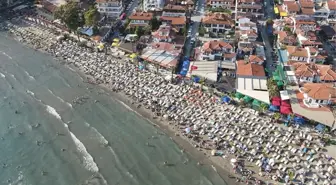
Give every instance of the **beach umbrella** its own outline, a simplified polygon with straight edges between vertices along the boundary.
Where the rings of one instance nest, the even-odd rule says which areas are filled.
[[[254,99],[250,98],[252,97],[246,96],[243,98],[246,103],[252,101]]]
[[[222,102],[227,103],[228,103],[232,100],[229,98],[231,97],[226,96],[222,97]]]
[[[240,99],[244,97],[244,95],[238,92],[236,92],[235,97],[239,99]]]
[[[254,99],[252,104],[255,106],[261,107],[259,106],[261,106],[261,102],[255,99]]]
[[[187,127],[185,130],[185,131],[188,135],[191,131],[190,127]]]

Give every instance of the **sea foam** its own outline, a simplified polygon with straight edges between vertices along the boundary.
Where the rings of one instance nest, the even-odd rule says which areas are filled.
[[[35,97],[35,95],[32,91],[28,90],[26,90],[27,94],[29,94],[34,97]]]
[[[25,74],[29,77],[30,80],[34,80],[36,79],[32,76],[26,71],[25,70]]]
[[[61,116],[60,116],[54,108],[48,105],[46,105],[47,109],[46,107],[47,112],[56,117],[57,119],[62,120]]]
[[[97,165],[94,161],[92,156],[88,153],[84,145],[73,133],[69,131],[71,136],[71,137],[75,143],[77,147],[77,150],[83,155],[83,159],[84,167],[88,170],[92,172],[98,172],[99,170],[98,166]]]
[[[70,106],[68,107],[73,108],[72,104],[71,104],[68,102],[67,102],[60,97],[56,95],[49,89],[48,90],[49,92],[63,103],[67,104],[67,106]]]
[[[7,57],[12,60],[13,58],[9,55],[6,53],[2,51],[0,52]]]
[[[0,73],[0,76],[3,78],[7,77],[2,73]]]

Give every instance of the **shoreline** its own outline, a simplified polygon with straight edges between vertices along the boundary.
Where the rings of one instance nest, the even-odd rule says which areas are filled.
[[[192,144],[190,140],[184,136],[176,135],[177,130],[173,129],[172,125],[169,125],[168,121],[164,120],[164,118],[160,117],[153,119],[153,113],[146,109],[142,106],[139,108],[134,104],[131,103],[132,99],[122,92],[115,92],[109,88],[107,84],[96,84],[94,85],[104,89],[109,92],[108,93],[114,96],[110,98],[113,98],[123,103],[129,107],[137,114],[148,121],[152,125],[157,128],[171,138],[173,142],[193,159],[201,163],[201,165],[206,165],[213,168],[211,169],[220,176],[226,184],[230,185],[233,184],[241,184],[238,182],[236,182],[235,174],[226,169],[232,169],[232,165],[230,165],[230,161],[219,157],[215,157],[215,160],[211,155],[211,150],[204,150],[200,151],[195,148]],[[53,57],[54,61],[59,63],[63,66],[67,68],[71,68],[76,73],[83,77],[84,82],[86,77],[93,79],[93,76],[85,74],[85,72],[80,69],[72,64],[68,64],[66,60],[62,59],[62,57],[58,57],[51,54],[41,48],[35,48],[32,44],[20,41],[17,36],[12,34],[9,36],[25,47],[29,48],[47,55]],[[223,166],[219,165],[217,160],[222,160],[229,165]],[[121,60],[116,58],[115,58],[117,60]]]
[[[107,84],[93,84],[105,90],[114,97],[110,97],[117,100],[123,103],[132,109],[139,116],[146,120],[152,125],[169,137],[170,137],[173,142],[193,159],[201,163],[201,165],[206,165],[213,168],[211,169],[220,176],[226,184],[230,185],[233,184],[241,184],[237,182],[234,174],[223,167],[216,163],[219,157],[215,157],[218,158],[214,160],[211,155],[211,151],[207,150],[200,151],[195,148],[189,140],[185,137],[180,135],[176,135],[177,130],[174,130],[164,118],[160,117],[153,119],[153,113],[142,106],[138,108],[136,104],[132,104],[132,99],[122,92],[115,92],[109,88]],[[63,66],[76,73],[82,77],[84,82],[89,83],[84,80],[87,78],[91,79],[94,77],[86,74],[79,68],[73,65],[68,63],[60,57],[57,57],[41,49],[42,48],[36,49],[32,44],[24,42],[19,41],[17,37],[11,34],[10,37],[16,41],[23,46],[29,48],[47,55],[53,57],[54,61],[57,62]],[[224,160],[228,163],[227,168],[231,168],[233,167],[229,164],[229,160],[219,159],[220,160]],[[121,60],[116,58],[115,58],[117,60]]]

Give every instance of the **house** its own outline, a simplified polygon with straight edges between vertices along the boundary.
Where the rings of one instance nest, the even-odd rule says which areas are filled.
[[[173,26],[179,30],[185,26],[186,22],[186,17],[184,16],[177,17],[165,16],[161,16],[160,19],[162,22],[162,24],[172,25]]]
[[[170,25],[169,25],[164,24],[160,26],[159,29],[154,32],[152,32],[152,36],[153,40],[154,43],[161,42],[166,42],[171,43],[175,40],[178,30],[173,27]]]
[[[245,31],[254,30],[257,34],[258,30],[255,22],[252,22],[249,18],[245,17],[242,17],[238,19],[238,24],[237,29],[243,31]]]
[[[179,5],[175,5],[170,4],[166,5],[163,9],[162,16],[175,17],[186,16],[186,7]]]
[[[119,18],[119,17],[122,13],[123,9],[123,5],[122,1],[116,0],[96,0],[96,5],[98,10],[101,14],[102,15],[106,15],[107,17],[114,18]]]
[[[219,8],[219,7],[223,8],[228,9],[230,10],[232,5],[234,5],[235,1],[233,0],[207,0],[207,5],[211,7],[212,8]]]
[[[153,13],[139,12],[135,12],[130,16],[129,17],[130,21],[129,26],[132,27],[145,27],[149,25],[151,19],[152,21],[153,17]]]
[[[228,43],[222,41],[212,40],[214,41],[209,41],[203,44],[201,52],[202,54],[200,55],[201,59],[202,60],[223,60],[223,55],[225,58],[224,54],[228,54],[232,53],[232,51],[233,47]],[[232,60],[232,55],[231,58]],[[228,59],[228,56],[227,57]]]
[[[202,23],[204,26],[207,32],[222,33],[226,32],[224,31],[229,31],[234,27],[234,23],[230,16],[228,14],[222,13],[208,13],[207,15],[202,18]]]
[[[287,46],[296,46],[297,42],[297,38],[292,34],[286,31],[278,31],[277,34],[278,35],[277,40],[278,47],[280,47],[284,45]]]
[[[263,16],[263,7],[260,0],[238,0],[237,13],[239,16],[243,16],[251,18],[262,18]],[[236,12],[235,11],[235,7],[234,4],[232,4],[231,9],[232,13]]]
[[[336,72],[332,70],[332,66],[328,65],[322,65],[311,63],[293,62],[295,63],[291,63],[292,67],[293,65],[294,73],[299,82],[300,83],[304,82],[304,83],[308,82],[313,83],[322,83],[320,82],[327,83],[331,83],[336,82]]]
[[[321,4],[323,5],[317,8],[317,5],[315,8],[314,16],[316,20],[324,20],[328,19],[330,11],[329,10],[328,5],[326,2],[325,4]]]
[[[287,12],[287,15],[291,15],[295,16],[296,14],[300,13],[301,10],[299,4],[295,1],[284,1],[284,4],[282,5],[284,10]]]
[[[308,62],[309,56],[308,52],[306,48],[301,48],[294,46],[286,46],[288,59],[292,61],[304,62]]]
[[[248,56],[252,54],[254,50],[255,46],[256,45],[252,42],[251,42],[244,40],[240,40],[238,43],[238,50],[237,52],[239,56],[244,57],[242,56],[248,55]]]
[[[258,64],[249,62],[249,60],[238,60],[236,63],[236,76],[237,92],[244,94],[248,96],[264,102],[269,104],[269,95],[267,85],[267,78],[263,66]]]
[[[323,83],[305,83],[299,90],[303,95],[304,99],[303,100],[304,105],[310,108],[318,108],[322,106],[327,106],[331,104],[336,102],[336,89],[333,84]]]
[[[143,0],[143,9],[145,12],[159,10],[163,8],[165,1],[163,0]]]
[[[305,32],[310,31],[315,31],[316,29],[316,23],[315,21],[301,20],[296,20],[296,28],[298,28],[303,31]]]
[[[248,58],[248,60],[251,64],[255,64],[262,65],[264,63],[264,59],[258,56],[254,55],[250,55]]]
[[[299,0],[298,3],[299,1],[299,5],[301,9],[302,13],[303,14],[313,17],[315,16],[315,5],[313,1],[309,0]]]
[[[329,15],[328,19],[336,19],[336,1],[332,0],[328,0],[330,1],[327,1],[327,3],[329,11]]]

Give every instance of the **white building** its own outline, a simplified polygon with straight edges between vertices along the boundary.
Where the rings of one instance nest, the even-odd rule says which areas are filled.
[[[331,104],[335,102],[336,98],[336,90],[333,84],[321,83],[305,83],[303,87],[299,89],[300,91],[303,95],[303,104],[310,108],[318,108],[322,106],[326,106]]]
[[[98,11],[103,15],[105,15],[111,18],[115,18],[119,17],[122,13],[123,9],[122,1],[114,0],[96,0],[97,6]]]
[[[145,12],[150,11],[157,10],[163,8],[164,4],[164,0],[143,0],[143,9]]]

